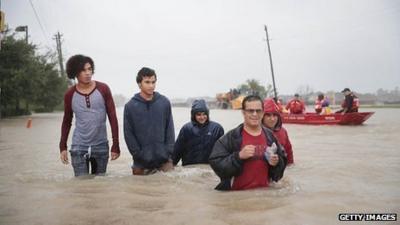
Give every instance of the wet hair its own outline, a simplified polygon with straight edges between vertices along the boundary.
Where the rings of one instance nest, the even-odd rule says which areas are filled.
[[[138,71],[138,73],[136,78],[136,82],[139,84],[142,81],[144,77],[150,77],[155,76],[155,77],[157,81],[157,77],[155,72],[156,71],[150,68],[144,67],[142,68]]]
[[[94,69],[95,69],[93,60],[89,57],[84,55],[77,54],[79,55],[75,55],[69,58],[66,64],[66,72],[69,79],[75,79],[81,71],[85,70],[84,69],[85,64],[88,63],[91,65],[93,73],[94,73]]]
[[[242,109],[245,110],[246,102],[259,101],[261,104],[263,110],[264,108],[263,101],[260,96],[256,95],[251,95],[247,96],[243,99],[242,104]]]

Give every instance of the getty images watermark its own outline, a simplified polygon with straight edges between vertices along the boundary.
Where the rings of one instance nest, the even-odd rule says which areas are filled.
[[[397,221],[397,213],[340,213],[338,216],[339,221]]]

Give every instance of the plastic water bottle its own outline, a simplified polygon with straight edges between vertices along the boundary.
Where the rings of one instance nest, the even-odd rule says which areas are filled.
[[[271,157],[271,155],[276,154],[277,152],[277,147],[275,143],[275,141],[271,146],[267,146],[266,149],[265,153],[264,154],[265,159],[269,162]]]

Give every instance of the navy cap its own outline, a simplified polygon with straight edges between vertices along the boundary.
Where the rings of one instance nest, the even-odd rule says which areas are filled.
[[[345,88],[340,92],[344,93],[342,92],[350,91],[350,89],[349,88]]]

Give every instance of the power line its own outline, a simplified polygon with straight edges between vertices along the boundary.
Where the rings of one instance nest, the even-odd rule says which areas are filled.
[[[47,35],[43,26],[40,20],[37,12],[32,2],[32,0],[29,0],[30,3],[35,15],[37,21],[40,26],[42,33],[44,36],[45,40],[47,44],[48,46],[49,44],[48,40]]]

